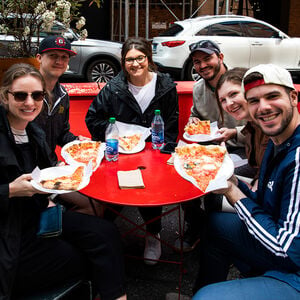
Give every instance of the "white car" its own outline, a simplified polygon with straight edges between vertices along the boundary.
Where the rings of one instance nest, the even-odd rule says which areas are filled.
[[[80,36],[71,29],[67,29],[59,22],[56,21],[50,32],[41,32],[40,35],[41,40],[48,35],[64,35],[71,43],[72,50],[76,52],[76,56],[71,57],[68,70],[64,74],[65,77],[78,78],[83,78],[89,82],[107,82],[115,76],[116,76],[121,69],[121,53],[122,43],[110,41],[91,39],[80,40]],[[10,35],[6,35],[0,34],[0,56],[4,57],[7,56],[8,51],[6,47],[9,43],[14,41],[14,37]],[[36,41],[36,38],[32,39]]]
[[[203,16],[176,22],[169,28],[158,36],[153,38],[152,42],[153,52],[153,59],[160,71],[170,73],[174,79],[187,80],[197,80],[199,77],[193,69],[193,65],[189,55],[189,45],[200,40],[211,40],[217,43],[224,54],[224,62],[229,67],[244,67],[248,68],[261,63],[273,63],[288,69],[294,75],[300,74],[300,38],[292,38],[275,27],[263,21],[258,20],[251,17],[234,15],[218,15],[216,16]]]

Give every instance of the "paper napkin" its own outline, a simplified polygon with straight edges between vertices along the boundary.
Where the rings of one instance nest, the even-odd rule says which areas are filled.
[[[140,169],[135,169],[137,170],[123,171],[119,171],[117,172],[119,187],[122,189],[130,189],[141,188],[145,188],[145,187]]]

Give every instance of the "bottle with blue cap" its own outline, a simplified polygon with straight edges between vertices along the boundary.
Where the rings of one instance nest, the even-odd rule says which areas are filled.
[[[111,161],[117,161],[119,156],[118,146],[119,144],[119,132],[117,126],[115,122],[116,121],[114,117],[109,118],[109,124],[106,130],[105,135],[106,144],[105,155],[106,160]]]

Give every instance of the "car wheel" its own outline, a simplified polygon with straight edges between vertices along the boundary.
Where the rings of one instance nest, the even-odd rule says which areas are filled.
[[[107,59],[98,59],[90,64],[88,68],[87,67],[86,77],[89,83],[90,82],[107,82],[117,75],[118,71],[119,71],[118,68],[115,63]]]
[[[190,60],[187,64],[185,70],[185,76],[184,80],[191,81],[197,81],[202,77],[195,71],[192,60]]]

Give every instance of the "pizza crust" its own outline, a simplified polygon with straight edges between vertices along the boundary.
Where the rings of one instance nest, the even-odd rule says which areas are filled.
[[[74,190],[74,191],[78,189],[82,181],[84,173],[84,167],[82,166],[78,166],[72,174],[58,177],[53,179],[43,180],[40,182],[41,186],[47,189],[60,190]]]

